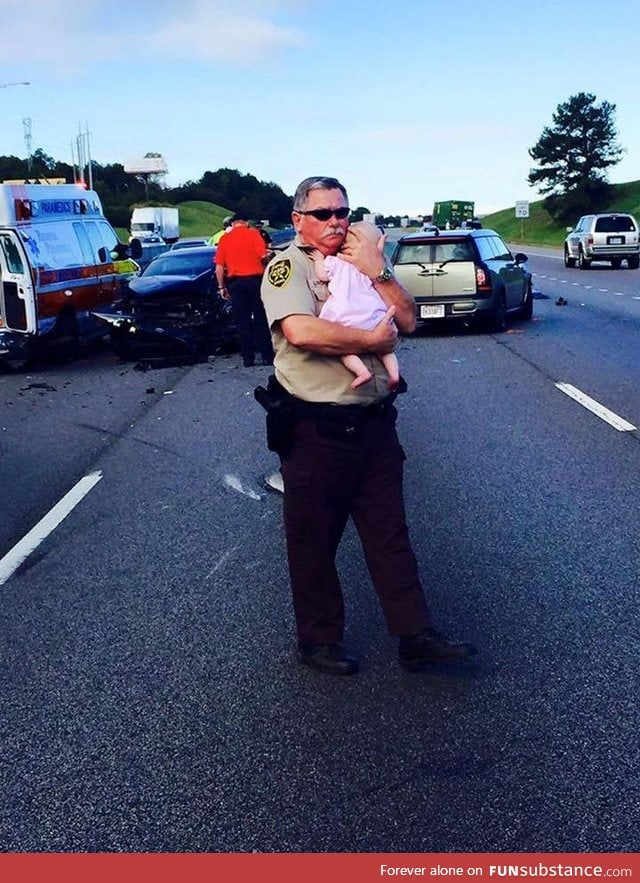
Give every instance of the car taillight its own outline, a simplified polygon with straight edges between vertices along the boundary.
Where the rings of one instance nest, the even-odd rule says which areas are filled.
[[[476,287],[478,291],[491,291],[491,282],[489,273],[484,267],[476,265],[475,271],[476,277]]]
[[[586,236],[585,240],[585,244],[588,246],[592,246],[594,241],[593,235],[590,234]]]

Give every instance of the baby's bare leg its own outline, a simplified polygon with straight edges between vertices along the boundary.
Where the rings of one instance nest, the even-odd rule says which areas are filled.
[[[356,375],[354,380],[350,386],[354,389],[366,383],[372,379],[372,375],[360,357],[354,354],[341,356],[341,361],[350,372]]]
[[[388,383],[388,387],[392,392],[398,388],[400,377],[400,372],[398,359],[394,353],[389,353],[379,357],[389,376]]]

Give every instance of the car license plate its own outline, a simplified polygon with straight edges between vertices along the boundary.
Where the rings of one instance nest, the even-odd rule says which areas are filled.
[[[445,314],[445,308],[444,304],[426,304],[420,305],[420,319],[444,318]]]
[[[609,244],[623,244],[623,237],[609,237]]]

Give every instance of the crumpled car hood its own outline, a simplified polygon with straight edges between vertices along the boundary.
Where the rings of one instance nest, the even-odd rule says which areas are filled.
[[[148,276],[133,277],[129,282],[129,290],[137,297],[141,298],[163,296],[163,295],[172,296],[181,293],[188,295],[198,292],[207,293],[211,288],[212,284],[211,279],[201,276],[192,277],[188,276]]]

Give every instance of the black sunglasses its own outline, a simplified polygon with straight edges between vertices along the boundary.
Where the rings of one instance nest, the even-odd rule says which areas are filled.
[[[305,215],[310,215],[320,221],[329,221],[334,215],[336,219],[343,219],[347,218],[350,212],[350,208],[347,205],[334,210],[326,208],[317,209],[298,212],[298,214]]]

